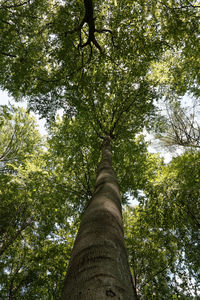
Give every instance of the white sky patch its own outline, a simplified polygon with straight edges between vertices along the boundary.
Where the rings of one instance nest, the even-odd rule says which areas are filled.
[[[16,107],[21,107],[25,109],[27,109],[27,103],[25,102],[17,102],[9,96],[7,92],[0,90],[0,105],[8,105],[10,102],[10,104],[15,106]],[[32,112],[29,114],[34,117],[36,120],[38,127],[38,129],[41,135],[46,135],[47,133],[46,129],[45,128],[45,123],[46,123],[45,119],[40,119],[38,115]]]
[[[140,87],[140,83],[134,83],[133,86],[135,90],[138,90]]]
[[[159,153],[160,156],[164,158],[164,162],[167,164],[168,163],[172,160],[172,158],[183,154],[185,149],[185,147],[177,145],[167,146],[166,146],[158,139],[153,135],[155,134],[148,133],[144,128],[143,133],[145,137],[145,141],[149,142],[148,151],[151,153]],[[183,108],[187,108],[192,111],[193,106],[194,107],[195,113],[195,120],[198,124],[200,120],[200,106],[195,99],[193,99],[190,95],[186,94],[181,100],[181,105]],[[163,116],[167,116],[168,115],[167,108],[164,102],[160,101],[161,102],[155,102],[154,105],[157,106]]]

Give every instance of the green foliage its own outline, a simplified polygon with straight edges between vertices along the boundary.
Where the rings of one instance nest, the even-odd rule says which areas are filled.
[[[85,205],[88,200],[92,195],[96,177],[97,165],[100,158],[100,151],[97,150],[101,147],[101,140],[96,139],[94,130],[88,122],[87,129],[84,123],[85,120],[79,116],[74,117],[70,119],[65,116],[62,121],[59,117],[56,121],[51,124],[50,135],[48,140],[49,150],[49,157],[52,170],[60,192],[62,194],[69,200],[69,204],[75,207],[77,211],[82,212]]]
[[[174,229],[168,229],[161,223],[163,211],[162,209],[153,214],[152,209],[139,207],[134,209],[129,207],[124,211],[125,239],[128,252],[129,263],[131,268],[134,284],[141,299],[193,299],[193,296],[199,296],[199,282],[198,273],[192,272],[195,268],[185,261],[185,251],[191,251],[191,245],[187,244],[185,248],[180,247],[179,239],[174,232]],[[193,257],[198,260],[199,253],[192,253]]]
[[[30,158],[41,145],[41,139],[38,133],[34,127],[35,122],[33,118],[32,118],[22,109],[17,110],[16,108],[12,107],[0,106],[1,122],[1,133],[0,140],[1,138],[0,149],[0,157],[2,164],[9,163],[13,165],[19,165],[23,160],[28,159],[31,161]]]
[[[139,209],[140,213],[138,218],[143,229],[144,223],[144,232],[137,233],[142,228],[138,227],[133,233],[139,235],[141,244],[145,238],[145,225],[147,228],[147,236],[148,242],[154,250],[160,252],[155,254],[155,258],[159,257],[162,248],[165,252],[165,258],[168,262],[162,266],[167,267],[158,275],[162,277],[157,280],[156,288],[156,292],[162,291],[157,285],[164,279],[166,280],[165,284],[170,291],[180,295],[190,297],[194,294],[198,296],[200,282],[199,281],[199,227],[200,223],[199,204],[199,152],[192,152],[190,151],[181,156],[176,158],[167,166],[163,166],[154,179],[149,181],[149,185],[146,185],[145,194],[142,205]],[[148,258],[148,264],[152,263],[154,267],[158,264],[153,260],[153,254]],[[136,276],[138,271],[138,260],[134,259],[135,262]],[[142,251],[136,251],[136,255],[140,255]],[[142,272],[141,278],[144,280],[145,276]],[[157,261],[162,264],[162,258]],[[151,266],[151,272],[155,269]],[[149,276],[149,271],[145,271]],[[152,281],[155,276],[151,276]],[[151,282],[150,289],[153,287]],[[153,235],[153,241],[150,240]],[[143,289],[141,294],[144,295]],[[143,259],[147,256],[143,255]],[[137,214],[137,209],[134,213]],[[155,245],[158,245],[158,250]],[[131,244],[130,238],[129,243]]]
[[[65,2],[53,0],[31,1],[25,2],[20,5],[18,1],[12,2],[1,0],[0,4],[1,36],[0,61],[1,65],[0,80],[3,87],[10,91],[16,98],[22,96],[29,96],[29,106],[46,116],[52,114],[60,107],[66,109],[71,102],[75,107],[78,101],[84,103],[82,86],[86,90],[92,83],[92,90],[98,89],[97,93],[100,99],[99,90],[103,96],[110,92],[108,87],[105,91],[97,84],[110,81],[112,87],[117,87],[119,83],[123,90],[112,93],[117,99],[117,107],[122,97],[126,99],[135,85],[142,84],[143,95],[146,94],[142,83],[146,80],[146,76],[161,62],[163,71],[164,61],[173,61],[167,71],[173,80],[163,80],[163,73],[157,81],[164,82],[183,94],[186,87],[194,89],[198,81],[197,75],[199,46],[198,37],[198,29],[199,9],[194,1],[190,2],[183,0],[177,2],[165,1],[127,1],[120,3],[105,1],[99,1],[94,3],[95,37],[101,51],[93,44],[82,46],[87,42],[88,32],[87,24],[80,28],[81,22],[84,18],[85,8],[82,1],[70,2]],[[140,103],[142,95],[134,94]],[[110,71],[110,75],[114,80],[107,78],[108,68]],[[148,89],[153,83],[148,79]],[[99,78],[91,80],[96,73]],[[104,112],[102,117],[106,118]],[[127,85],[126,90],[123,85]]]
[[[33,128],[34,120],[23,110],[16,111],[16,109],[10,108],[2,107],[1,114],[2,119],[0,141],[1,139],[1,149],[0,184],[1,188],[0,192],[1,202],[1,252],[3,252],[21,232],[32,222],[30,206],[32,202],[30,199],[30,191],[27,190],[27,185],[30,183],[25,181],[25,177],[29,177],[38,172],[39,159],[35,159],[34,156],[38,154],[41,144],[41,139],[37,131]],[[14,116],[10,115],[12,110],[14,110]],[[9,214],[11,218],[7,218]]]
[[[173,240],[168,232],[163,230],[162,227],[157,227],[152,221],[152,216],[149,211],[141,208],[137,208],[133,209],[127,208],[124,213],[125,235],[125,239],[128,251],[129,259],[135,287],[136,287],[138,293],[141,297],[141,299],[148,299],[153,297],[156,299],[161,299],[172,298],[175,291],[175,286],[173,286],[173,280],[171,280],[171,269],[176,260],[177,247]]]
[[[59,184],[55,185],[55,180],[54,171],[52,167],[47,152],[44,152],[42,143],[34,120],[22,109],[11,109],[13,114],[8,113],[8,109],[4,107],[2,111],[3,124],[1,128],[1,150],[0,197],[0,212],[1,216],[0,229],[0,255],[1,283],[0,294],[2,299],[9,297],[13,297],[16,299],[39,299],[50,296],[58,299],[60,294],[66,266],[67,258],[70,254],[70,250],[72,246],[78,219],[69,232],[70,224],[74,223],[75,216],[70,203],[66,203],[66,195],[62,194],[60,197]],[[47,261],[50,263],[48,270],[45,265]]]
[[[51,165],[54,171],[54,175],[60,187],[66,195],[73,196],[70,201],[75,205],[77,209],[81,212],[92,195],[95,184],[97,169],[101,156],[101,150],[102,142],[101,138],[96,138],[96,133],[94,128],[89,121],[86,126],[85,115],[80,114],[71,119],[64,115],[63,119],[58,118],[56,122],[52,122],[49,132],[50,136],[48,140],[50,157],[51,157]],[[160,161],[156,155],[150,155],[147,151],[147,146],[142,135],[135,137],[134,132],[129,131],[125,131],[126,127],[124,125],[124,137],[126,141],[121,140],[119,137],[112,141],[113,162],[113,166],[117,176],[123,200],[126,202],[129,194],[138,195],[138,189],[143,190],[148,179],[154,176],[155,170]],[[85,133],[82,128],[86,129]]]

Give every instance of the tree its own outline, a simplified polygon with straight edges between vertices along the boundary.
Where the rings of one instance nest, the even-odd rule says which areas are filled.
[[[153,225],[154,231],[157,227],[157,232],[166,236],[162,240],[165,248],[172,246],[175,250],[174,263],[170,264],[172,280],[172,284],[174,291],[178,292],[182,289],[183,295],[190,298],[192,293],[198,296],[199,286],[199,274],[198,270],[199,260],[199,242],[198,237],[199,233],[200,217],[198,206],[199,206],[199,151],[193,151],[189,150],[179,157],[174,158],[168,166],[163,166],[159,174],[148,186],[146,186],[145,196],[143,200],[145,209],[151,220],[147,223]]]
[[[0,175],[0,212],[1,216],[0,229],[0,279],[1,283],[0,292],[0,298],[17,299],[33,299],[56,295],[60,295],[65,269],[65,261],[69,255],[76,226],[71,230],[67,220],[71,215],[75,215],[74,210],[65,201],[66,195],[57,199],[57,194],[59,186],[55,184],[56,179],[48,165],[52,165],[45,150],[44,145],[37,129],[35,120],[23,109],[19,109],[3,106],[1,109],[1,132],[0,137],[1,145],[0,154],[1,158]],[[45,264],[41,263],[45,258],[52,262],[47,271]],[[65,247],[61,246],[66,237],[68,243]],[[59,264],[59,273],[54,271]],[[60,244],[57,244],[58,236]],[[52,288],[48,288],[52,282]],[[63,206],[62,210],[58,209]]]
[[[86,230],[91,234],[84,235],[84,239],[89,239],[92,237],[91,241],[88,240],[87,247],[83,243],[84,249],[83,251],[79,243],[75,244],[75,251],[81,251],[81,253],[75,256],[75,266],[72,264],[71,278],[66,279],[71,281],[75,278],[79,283],[75,290],[78,294],[81,287],[81,281],[83,276],[91,276],[90,268],[97,266],[95,271],[98,272],[101,265],[101,259],[106,261],[111,259],[116,266],[118,263],[115,259],[119,260],[119,253],[123,254],[123,242],[117,236],[121,238],[117,230],[121,230],[118,224],[115,224],[115,216],[118,210],[113,208],[117,205],[117,201],[118,186],[116,186],[116,179],[109,176],[114,176],[111,168],[101,167],[102,161],[99,165],[100,170],[98,183],[96,185],[96,192],[91,201],[91,187],[93,186],[95,179],[94,175],[97,163],[99,159],[99,153],[95,150],[102,146],[100,142],[98,145],[93,132],[93,127],[88,124],[87,135],[84,135],[78,128],[82,128],[83,119],[79,118],[74,118],[71,122],[66,116],[62,122],[59,121],[53,128],[52,139],[50,142],[50,148],[54,157],[60,157],[55,164],[56,168],[59,169],[58,162],[62,159],[63,168],[60,172],[66,176],[63,180],[63,184],[69,185],[71,194],[74,199],[79,198],[79,206],[84,206],[86,200],[87,207],[81,218],[80,233]],[[123,162],[120,161],[122,157],[118,152],[119,157],[115,157],[115,164],[120,164],[127,165],[124,171],[128,173],[128,167],[130,175],[122,174],[118,174],[119,182],[123,183],[124,195],[130,186],[132,180],[137,181],[135,184],[135,192],[140,185],[141,188],[143,178],[138,175],[134,176],[136,170],[144,168],[145,156],[144,152],[145,150],[141,138],[136,141],[132,141],[128,150],[127,146],[124,157]],[[107,292],[107,296],[123,292],[123,288],[120,292],[120,282],[114,283],[114,276],[118,276],[117,271],[115,275],[113,270],[114,265],[110,271],[110,267],[106,271],[106,278],[107,282],[112,275],[112,287],[106,286],[101,294],[102,298]],[[95,286],[90,287],[93,283],[88,280],[88,288],[79,292],[86,294],[86,298],[90,297],[90,293],[92,292],[93,297],[97,297],[94,290]],[[81,268],[77,275],[73,268]],[[70,282],[67,286],[71,289],[75,287]],[[98,206],[102,208],[95,210],[96,202],[99,202]],[[111,189],[112,198],[109,200],[109,189]],[[88,208],[94,210],[94,213],[88,213]],[[81,297],[81,294],[77,295],[72,294],[72,297]],[[102,171],[112,173],[105,176]],[[114,243],[119,239],[114,249],[112,249]],[[67,298],[73,292],[67,291]],[[126,297],[131,299],[132,295],[127,294]],[[106,201],[110,202],[109,206],[105,205]],[[105,273],[97,278],[105,277]],[[83,256],[88,257],[82,262]],[[104,215],[108,215],[108,221],[107,221]],[[116,251],[115,255],[111,255],[114,250]],[[100,182],[107,181],[105,185]],[[132,158],[128,157],[132,152]],[[69,174],[70,178],[66,178],[67,174]],[[111,225],[112,231],[108,230]],[[91,255],[91,262],[88,260]],[[127,277],[130,278],[130,274],[128,273]],[[88,194],[89,199],[85,198]],[[110,235],[109,239],[105,236]],[[121,149],[122,153],[125,149]],[[82,172],[78,172],[81,168]],[[74,189],[78,187],[78,191]],[[122,265],[126,264],[123,261]]]
[[[31,211],[29,200],[29,194],[26,189],[24,180],[31,172],[33,157],[39,154],[39,152],[41,141],[40,137],[37,131],[33,128],[34,124],[34,120],[22,109],[18,111],[12,107],[1,106],[1,133],[0,137],[1,143],[0,155],[1,159],[0,175],[1,189],[1,238],[0,255],[2,255],[7,248],[13,243],[32,222]],[[27,166],[29,169],[29,174],[27,174]],[[8,215],[13,216],[8,219]]]
[[[157,62],[162,66],[167,52],[171,56],[178,51],[184,54],[180,70],[187,64],[189,56],[188,45],[194,44],[196,54],[198,46],[196,31],[198,24],[199,11],[195,2],[181,1],[176,3],[151,1],[140,2],[136,1],[128,1],[121,3],[107,1],[95,3],[89,0],[73,3],[58,1],[31,1],[27,2],[11,1],[1,1],[1,15],[2,37],[4,41],[1,47],[1,68],[0,83],[16,98],[26,96],[29,102],[29,106],[50,119],[58,107],[64,109],[65,113],[73,119],[82,120],[82,130],[88,133],[88,122],[90,132],[96,137],[100,152],[102,142],[105,147],[103,151],[104,157],[100,166],[99,177],[104,170],[101,166],[105,158],[110,185],[106,179],[102,185],[102,191],[106,190],[106,200],[103,208],[108,211],[104,215],[106,224],[115,219],[116,228],[121,231],[117,224],[121,223],[120,197],[115,204],[111,184],[118,193],[111,165],[109,140],[113,142],[113,151],[116,157],[120,147],[128,148],[129,144],[142,129],[145,125],[150,126],[154,109],[153,102],[161,95],[156,88],[155,76],[151,76]],[[77,292],[82,293],[83,297],[100,298],[118,295],[123,299],[133,298],[133,294],[128,269],[124,270],[122,264],[118,264],[119,270],[116,281],[111,277],[105,282],[107,268],[111,270],[113,260],[108,258],[109,264],[105,266],[103,257],[99,254],[101,269],[100,275],[101,281],[95,280],[98,276],[94,268],[94,276],[90,275],[98,285],[92,290],[85,289],[87,280],[82,280],[84,284],[68,294],[67,282],[72,280],[66,280],[65,293],[72,298],[77,298]],[[95,247],[94,233],[88,234],[91,248],[84,244],[84,229],[95,201],[103,201],[104,193],[98,197],[94,195],[85,212],[73,252],[81,249],[86,262],[87,250],[93,258],[92,243]],[[126,257],[122,236],[116,240],[112,234],[112,226],[108,227],[107,237],[103,228],[100,224],[101,205],[95,209],[96,218],[92,221],[98,228],[99,235],[115,247],[119,247],[124,261]],[[184,94],[183,82],[187,76],[179,83],[172,69],[166,72],[174,79],[170,81],[170,92],[174,91],[178,93]],[[188,89],[198,83],[193,71]],[[76,269],[73,253],[68,274]],[[122,287],[124,282],[123,275],[129,283],[128,294]],[[179,68],[180,60],[174,62],[175,69]],[[110,203],[116,206],[111,215]],[[188,73],[194,69],[187,67]],[[78,261],[81,265],[81,255]],[[192,66],[196,66],[194,60]]]
[[[200,133],[199,118],[198,104],[193,101],[191,107],[183,107],[178,103],[172,104],[167,107],[167,116],[165,119],[165,123],[163,132],[158,135],[158,139],[159,137],[161,141],[163,141],[165,146],[179,146],[195,148],[199,148]]]
[[[155,298],[160,299],[173,298],[176,294],[180,297],[184,297],[184,293],[181,288],[177,294],[176,287],[171,279],[175,272],[173,269],[176,263],[178,248],[173,239],[166,236],[168,232],[163,230],[163,227],[157,227],[156,221],[151,211],[141,206],[140,207],[134,208],[129,207],[125,209],[124,216],[125,231],[126,233],[125,238],[127,246],[128,255],[135,288],[136,286],[137,293],[140,299],[147,299],[153,296]]]

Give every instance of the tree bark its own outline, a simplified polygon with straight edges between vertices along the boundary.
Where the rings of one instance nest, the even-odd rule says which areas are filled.
[[[95,190],[91,200],[83,216],[74,246],[71,257],[64,285],[63,300],[107,300],[111,298],[123,300],[132,300],[137,299],[129,267],[124,240],[120,192],[116,177],[112,167],[112,158],[110,141],[110,137],[106,137],[103,144],[102,151],[102,159],[99,165],[98,170]]]

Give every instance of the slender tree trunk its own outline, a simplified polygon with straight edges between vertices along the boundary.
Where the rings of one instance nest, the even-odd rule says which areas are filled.
[[[121,199],[118,184],[112,166],[112,159],[110,141],[110,137],[106,137],[104,141],[102,152],[102,159],[99,165],[95,189],[93,196],[84,214],[74,246],[71,257],[64,285],[63,300],[106,300],[110,298],[124,300],[132,300],[137,298],[133,285],[128,263],[124,240],[121,206]]]

